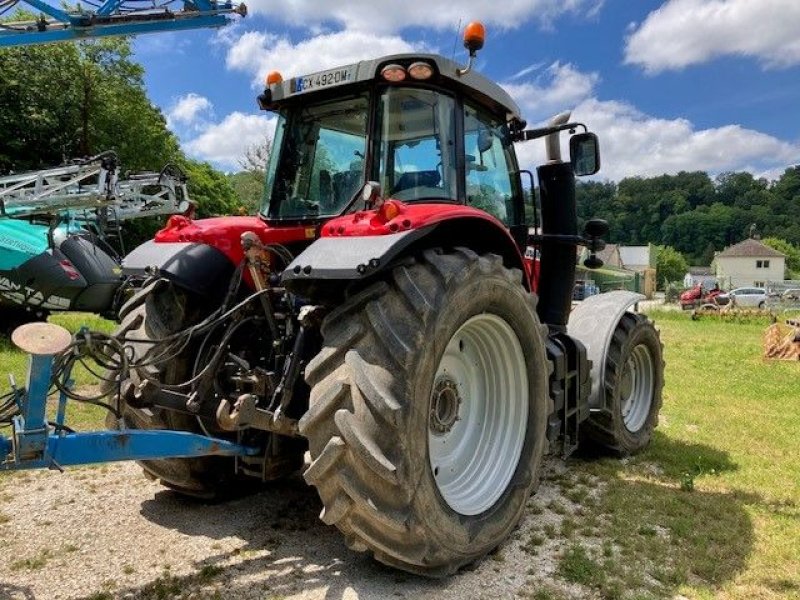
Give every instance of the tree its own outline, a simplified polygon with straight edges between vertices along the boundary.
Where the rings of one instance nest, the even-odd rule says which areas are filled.
[[[197,217],[205,217],[239,213],[240,203],[230,182],[226,176],[212,167],[208,163],[185,159],[181,165],[188,178],[188,189],[190,198],[197,206]]]
[[[238,161],[243,170],[227,177],[238,199],[243,211],[249,214],[255,213],[263,201],[266,170],[271,150],[271,140],[268,136],[261,143],[248,147],[244,155]]]
[[[125,168],[136,170],[159,170],[168,162],[182,158],[178,141],[167,128],[163,114],[147,99],[143,79],[144,69],[133,60],[130,42],[125,38],[110,38],[76,43],[12,48],[0,50],[0,107],[0,172],[17,171],[55,166],[69,159],[84,157],[108,150],[115,150]]]
[[[800,278],[800,247],[794,245],[782,239],[772,237],[762,239],[762,243],[786,255],[786,272],[785,277],[788,279]]]
[[[659,289],[663,289],[667,283],[682,281],[684,276],[688,270],[688,264],[684,256],[679,252],[670,246],[659,246],[657,250],[657,259],[656,274]]]

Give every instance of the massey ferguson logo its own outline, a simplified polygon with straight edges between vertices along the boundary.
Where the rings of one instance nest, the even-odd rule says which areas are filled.
[[[0,276],[0,297],[9,301],[19,304],[28,304],[49,309],[60,309],[62,310],[70,308],[70,302],[68,299],[54,295],[45,298],[41,292],[30,287],[24,286],[10,280],[6,277]]]

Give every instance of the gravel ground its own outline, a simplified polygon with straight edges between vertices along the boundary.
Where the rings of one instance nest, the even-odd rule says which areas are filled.
[[[557,526],[563,517],[547,508],[555,504],[575,509],[552,480],[563,472],[563,462],[552,460],[546,466],[544,480],[519,530],[496,552],[476,566],[444,581],[423,580],[382,566],[367,556],[347,550],[337,530],[318,520],[321,505],[313,489],[306,486],[299,477],[273,486],[267,491],[236,501],[213,505],[187,500],[144,478],[136,464],[126,463],[58,472],[19,473],[0,478],[0,537],[5,557],[0,563],[0,599],[55,599],[170,598],[201,599],[318,599],[337,600],[435,597],[441,599],[533,597],[534,590],[553,587],[569,598],[587,597],[583,590],[552,582],[561,541],[551,538],[532,549],[530,542],[532,526],[550,522]]]

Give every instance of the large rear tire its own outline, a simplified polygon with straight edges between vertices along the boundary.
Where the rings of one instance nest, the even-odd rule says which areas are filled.
[[[629,455],[639,452],[648,445],[658,421],[658,416],[662,403],[662,393],[664,381],[663,351],[658,332],[652,322],[644,315],[633,313],[624,313],[613,334],[605,368],[604,406],[599,410],[592,412],[584,427],[584,432],[589,439],[621,455]]]
[[[200,299],[169,284],[143,289],[124,308],[121,323],[116,333],[135,341],[127,343],[140,358],[151,347],[150,340],[159,340],[200,321],[213,310]],[[147,475],[158,480],[165,486],[181,494],[208,500],[226,499],[253,492],[262,486],[260,480],[237,473],[235,457],[209,456],[207,457],[152,460],[138,462]],[[136,408],[129,405],[124,394],[120,399],[120,411],[126,427],[136,429],[172,429],[204,434],[210,433],[217,437],[231,437],[227,433],[214,429],[214,425],[209,419],[202,424],[198,417],[165,409],[153,408]],[[196,343],[191,343],[181,352],[157,364],[146,367],[147,373],[131,368],[129,379],[122,382],[121,390],[139,385],[144,377],[169,385],[181,383],[192,378],[199,349]],[[303,448],[296,448],[291,439],[280,448],[292,448],[285,456],[275,456],[272,471],[276,479],[282,474],[294,473],[302,466]],[[120,426],[113,415],[109,415],[109,427]],[[280,445],[284,439],[275,442]]]
[[[522,272],[505,268],[499,255],[480,256],[464,248],[449,254],[428,251],[418,260],[396,267],[387,278],[351,297],[327,317],[323,325],[324,347],[306,368],[306,379],[312,387],[309,412],[300,421],[301,432],[309,439],[312,462],[304,476],[308,483],[316,486],[323,502],[322,521],[340,528],[350,549],[371,551],[377,560],[400,569],[429,576],[444,576],[485,555],[503,541],[517,524],[538,478],[545,447],[545,430],[549,409],[544,328],[537,319],[534,297],[522,287]]]

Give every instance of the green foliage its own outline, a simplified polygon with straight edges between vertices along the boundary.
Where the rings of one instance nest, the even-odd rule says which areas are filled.
[[[190,198],[197,204],[197,216],[205,217],[239,213],[240,204],[234,189],[226,176],[212,167],[207,163],[187,159],[180,163],[188,178],[188,189]]]
[[[142,67],[133,60],[129,39],[110,38],[76,43],[3,49],[0,53],[0,105],[0,171],[36,169],[57,165],[68,159],[92,155],[105,150],[115,150],[125,168],[133,170],[159,170],[165,163],[182,157],[177,140],[169,131],[160,110],[150,103],[145,92]]]
[[[709,265],[715,251],[719,251],[748,237],[752,224],[762,236],[778,238],[800,247],[800,167],[791,167],[775,182],[754,178],[750,173],[724,173],[712,181],[707,174],[700,172],[645,178],[625,178],[617,184],[592,182],[579,184],[577,188],[578,214],[581,221],[596,217],[608,220],[610,227],[609,241],[625,245],[652,243],[671,246],[683,254],[693,264]]]
[[[659,289],[664,289],[665,285],[671,282],[681,281],[688,270],[689,265],[683,255],[670,246],[658,246],[656,273]]]
[[[260,143],[249,147],[239,162],[243,170],[234,174],[228,175],[228,179],[238,199],[241,212],[252,214],[258,212],[264,197],[264,190],[267,166],[273,142],[267,137]],[[314,171],[318,180],[319,167]],[[317,163],[324,157],[317,156]],[[317,151],[325,151],[323,147]],[[319,187],[317,182],[316,190]]]
[[[796,277],[800,277],[800,246],[789,243],[785,240],[773,237],[769,237],[762,240],[764,244],[786,255],[786,277],[792,279]]]
[[[260,207],[264,192],[264,174],[253,171],[243,171],[227,175],[227,179],[235,194],[240,205],[247,214],[255,214]]]

